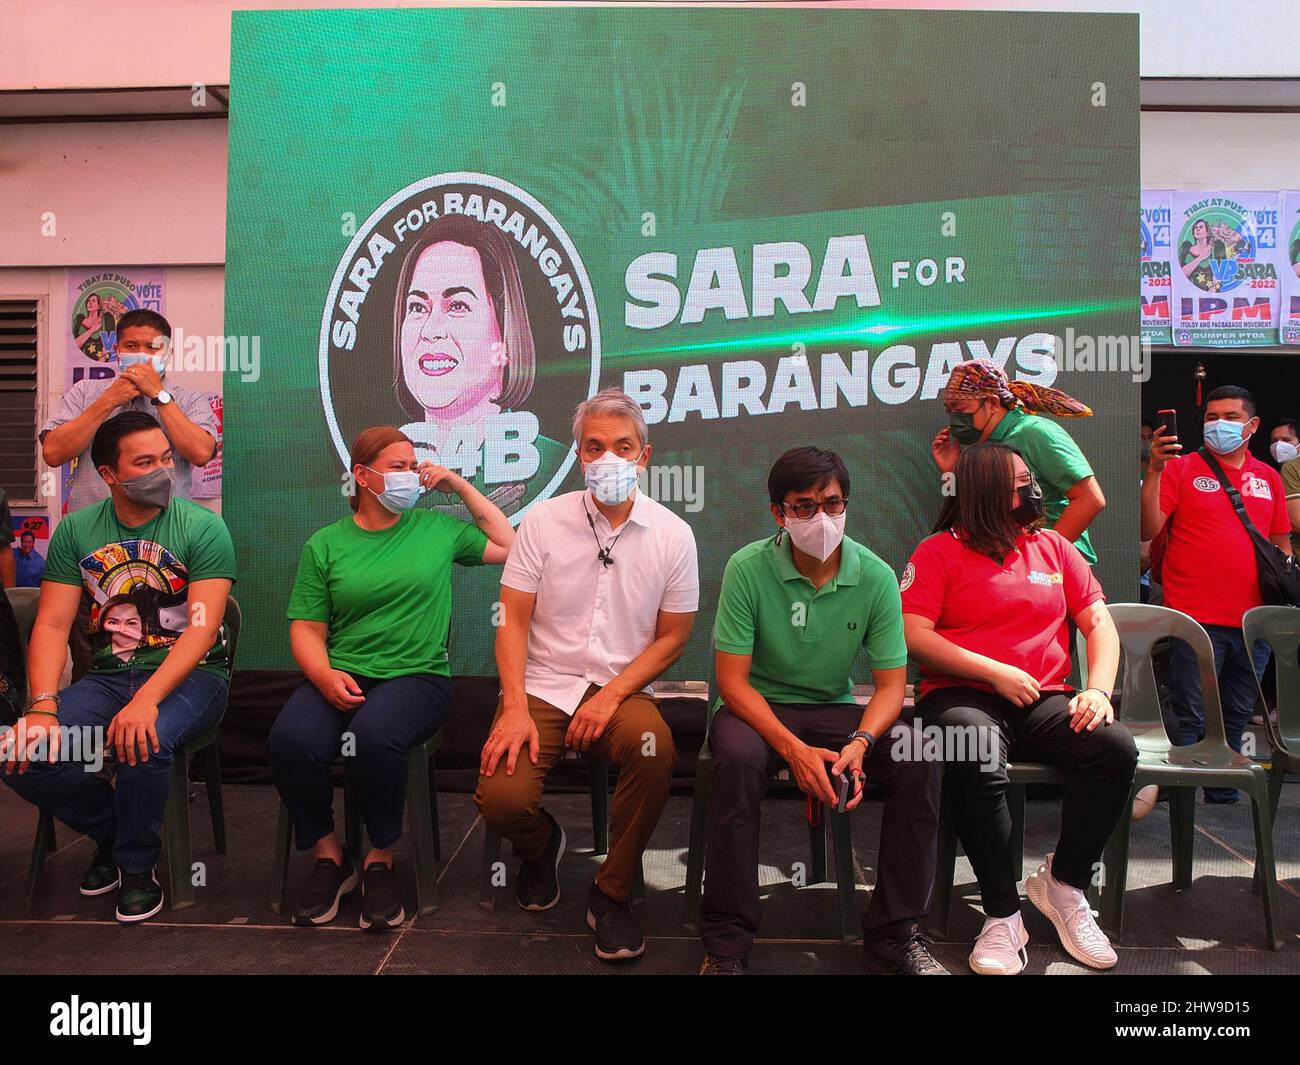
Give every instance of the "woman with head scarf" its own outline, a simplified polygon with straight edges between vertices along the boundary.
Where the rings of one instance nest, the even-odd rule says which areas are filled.
[[[932,456],[941,473],[954,474],[961,449],[986,441],[999,442],[1017,449],[1042,488],[1047,525],[1072,541],[1091,565],[1098,561],[1086,529],[1105,506],[1105,498],[1089,463],[1066,429],[1050,418],[1035,416],[1046,413],[1057,417],[1090,417],[1091,408],[1058,389],[1023,381],[1010,381],[1005,372],[991,360],[979,359],[964,362],[953,370],[943,395],[950,422],[937,433],[931,445]]]

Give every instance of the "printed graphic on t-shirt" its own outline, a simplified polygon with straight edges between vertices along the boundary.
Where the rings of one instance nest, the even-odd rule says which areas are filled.
[[[1208,493],[1214,493],[1220,491],[1221,487],[1220,483],[1216,478],[1203,476],[1195,477],[1192,483],[1197,490]]]
[[[1045,586],[1057,585],[1063,583],[1063,576],[1061,572],[1047,572],[1032,570],[1028,574],[1028,579],[1030,583]]]
[[[106,544],[79,561],[85,589],[92,599],[90,637],[94,669],[156,668],[189,624],[187,569],[171,551],[153,540],[134,539]],[[203,664],[225,666],[228,654],[224,630]]]

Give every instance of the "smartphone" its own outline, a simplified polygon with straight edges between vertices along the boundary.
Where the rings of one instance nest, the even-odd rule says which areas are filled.
[[[1159,435],[1171,436],[1178,437],[1177,418],[1177,412],[1173,409],[1157,410],[1157,423],[1165,426],[1164,432]]]
[[[841,813],[846,812],[847,804],[853,793],[852,779],[845,773],[841,772],[833,777],[836,788],[837,798],[836,811]]]

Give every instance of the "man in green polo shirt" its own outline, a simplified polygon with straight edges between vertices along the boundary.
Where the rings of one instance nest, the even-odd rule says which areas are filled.
[[[716,674],[722,703],[711,723],[708,742],[714,759],[707,839],[706,877],[698,927],[706,952],[702,975],[743,974],[760,920],[758,861],[760,804],[771,772],[785,765],[805,795],[830,806],[838,801],[831,778],[843,772],[852,783],[848,809],[860,803],[864,781],[885,794],[877,881],[864,921],[864,961],[872,971],[922,975],[946,973],[929,953],[917,925],[928,911],[936,861],[941,762],[910,758],[907,752],[923,750],[911,724],[897,724],[905,694],[907,657],[897,579],[890,567],[867,548],[843,536],[850,481],[839,455],[810,446],[784,453],[769,473],[768,488],[777,535],[750,544],[733,554],[725,571],[715,621]],[[863,710],[853,698],[850,675],[858,650],[864,648],[876,691]]]
[[[985,441],[1001,442],[1017,450],[1042,488],[1045,514],[1049,527],[1072,541],[1091,565],[1098,560],[1086,529],[1107,504],[1088,460],[1065,428],[1044,413],[1060,417],[1090,416],[1091,408],[1059,390],[1022,381],[1011,382],[1004,371],[990,360],[974,359],[962,363],[953,369],[944,392],[944,402],[951,421],[936,434],[930,450],[941,473],[951,477],[961,448]]]

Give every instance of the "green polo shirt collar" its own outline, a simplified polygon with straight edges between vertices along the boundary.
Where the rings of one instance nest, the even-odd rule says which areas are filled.
[[[829,592],[840,586],[855,586],[859,583],[861,571],[861,559],[857,544],[845,535],[840,548],[840,565],[836,574],[820,591]],[[803,580],[811,585],[811,581],[797,569],[793,560],[791,539],[788,535],[782,534],[779,543],[773,538],[771,552],[777,575],[782,581]]]

